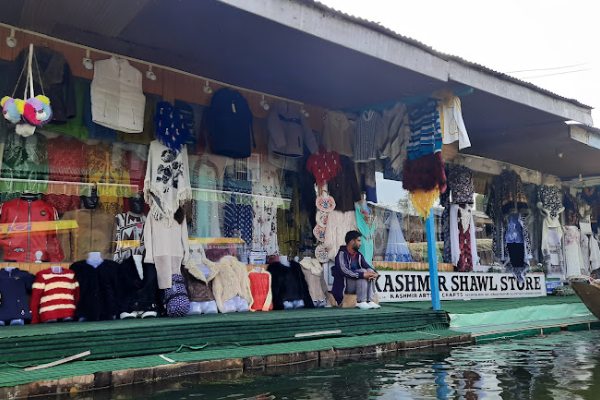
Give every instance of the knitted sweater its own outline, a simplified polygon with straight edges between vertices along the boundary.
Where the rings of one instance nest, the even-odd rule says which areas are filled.
[[[110,320],[116,315],[118,310],[117,301],[119,265],[111,260],[105,260],[99,265],[95,267],[83,260],[73,263],[70,267],[79,283],[81,290],[80,298],[77,304],[77,317],[84,318],[89,321]]]
[[[253,271],[248,274],[250,282],[250,287],[254,301],[251,310],[256,311],[269,311],[273,309],[271,283],[271,274],[263,270],[261,271]]]
[[[235,256],[225,256],[218,262],[213,265],[218,269],[218,273],[213,280],[213,293],[220,313],[224,311],[224,302],[238,295],[247,301],[249,306],[252,307],[253,301],[246,265],[237,260]]]
[[[44,322],[56,319],[73,318],[75,315],[76,305],[79,300],[79,283],[75,280],[75,276],[74,272],[68,269],[64,269],[59,273],[54,273],[50,267],[37,273],[33,285],[31,299],[32,323]]]

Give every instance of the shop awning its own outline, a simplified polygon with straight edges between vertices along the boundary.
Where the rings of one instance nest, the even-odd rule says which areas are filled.
[[[565,98],[530,84],[450,55],[440,53],[416,41],[399,35],[377,24],[343,14],[310,0],[234,0],[206,1],[139,0],[135,1],[103,0],[6,0],[3,4],[0,22],[107,51],[175,68],[235,85],[332,109],[357,109],[427,95],[441,88],[450,88],[459,93],[470,93],[463,96],[463,113],[473,144],[471,153],[566,177],[582,175],[600,175],[600,166],[594,167],[595,148],[572,139],[565,121],[571,120],[592,126],[591,108],[574,100]],[[557,148],[563,149],[564,158],[557,158]]]

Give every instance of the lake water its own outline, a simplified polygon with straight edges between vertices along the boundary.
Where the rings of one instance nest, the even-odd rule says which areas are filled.
[[[188,377],[161,383],[151,384],[81,395],[79,399],[169,399],[192,400],[217,399],[230,400],[253,399],[259,400],[294,399],[336,400],[343,399],[535,399],[600,399],[600,331],[556,333],[548,336],[495,342],[484,344],[408,353],[369,360],[339,362],[331,366],[308,369],[297,367],[272,371],[266,375],[236,374],[214,380],[207,376]]]

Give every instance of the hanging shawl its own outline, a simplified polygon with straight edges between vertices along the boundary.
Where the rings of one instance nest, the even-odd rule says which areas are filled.
[[[189,165],[187,151],[187,147],[183,146],[180,151],[176,151],[165,146],[157,141],[152,141],[149,149],[146,175],[144,183],[144,194],[146,202],[150,205],[152,217],[156,220],[166,218],[169,226],[174,219],[174,215],[178,208],[183,205],[186,201],[191,200],[192,194],[188,168]]]
[[[442,139],[440,124],[440,118],[436,100],[431,99],[426,102],[410,110],[409,116],[411,132],[408,148],[408,157],[405,162],[403,176],[403,187],[410,192],[410,197],[414,207],[421,216],[426,217],[434,203],[446,189],[446,178],[443,161],[441,157]]]
[[[189,142],[191,136],[190,123],[192,127],[194,123],[189,121],[189,113],[178,107],[174,107],[171,103],[163,101],[158,103],[155,118],[156,137],[162,144],[171,149],[176,151],[180,151],[183,145]]]
[[[451,197],[451,202],[454,204],[466,204],[464,203],[473,204],[473,199],[474,191],[473,174],[472,170],[464,166],[454,165],[449,168],[448,177],[448,187]]]

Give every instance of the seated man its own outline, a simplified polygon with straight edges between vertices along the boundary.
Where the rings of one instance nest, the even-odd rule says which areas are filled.
[[[361,233],[357,231],[348,231],[345,237],[346,246],[341,246],[335,260],[335,264],[332,269],[332,273],[334,280],[332,290],[332,294],[338,304],[342,303],[344,294],[356,294],[357,298],[357,307],[361,309],[381,308],[373,301],[375,294],[374,286],[375,280],[378,276],[377,272],[367,263],[363,256],[359,251],[361,244]]]

